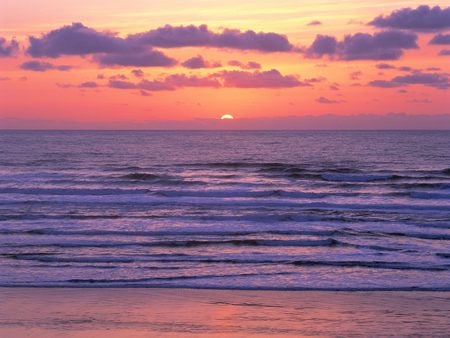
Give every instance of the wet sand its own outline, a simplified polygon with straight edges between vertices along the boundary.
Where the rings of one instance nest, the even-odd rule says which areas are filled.
[[[162,289],[90,289],[0,288],[0,337],[10,338],[35,337],[75,337],[79,338],[104,337],[112,338],[121,337],[267,337],[293,336],[297,337],[372,336],[395,337],[406,336],[447,337],[450,330],[450,292],[350,292],[298,291],[240,291],[218,290]]]

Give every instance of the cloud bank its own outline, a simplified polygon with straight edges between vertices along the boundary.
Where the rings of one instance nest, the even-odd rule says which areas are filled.
[[[368,24],[381,28],[386,28],[405,29],[419,31],[428,31],[448,29],[450,28],[450,7],[442,8],[439,6],[431,7],[427,5],[422,5],[415,9],[409,8],[405,8],[397,10],[386,16],[380,15],[373,20]]]
[[[175,26],[167,25],[162,27],[142,33],[130,35],[127,40],[132,41],[140,45],[148,45],[154,47],[170,48],[183,47],[212,47],[245,50],[253,50],[263,52],[286,52],[291,51],[295,48],[288,40],[286,36],[275,33],[255,32],[251,30],[243,31],[236,29],[225,29],[221,32],[217,33],[210,31],[207,25],[193,26],[195,25],[183,26]]]
[[[357,33],[353,35],[346,35],[342,41],[338,41],[335,37],[324,35],[317,35],[314,41],[306,51],[306,56],[312,58],[320,58],[326,54],[333,59],[350,61],[353,60],[395,60],[400,58],[403,54],[403,49],[412,49],[417,48],[417,34],[400,31],[383,31],[372,34],[364,33]]]
[[[416,71],[411,74],[401,76],[397,76],[389,80],[376,80],[369,82],[370,86],[382,88],[392,88],[413,85],[423,85],[439,89],[450,89],[450,78],[448,74],[440,73],[427,73],[420,71]]]
[[[99,53],[117,53],[136,52],[135,46],[131,46],[123,39],[111,33],[105,32],[99,32],[91,28],[86,27],[81,23],[73,23],[72,25],[53,30],[48,33],[43,35],[39,38],[29,37],[29,46],[26,52],[33,57],[48,57],[55,58],[64,55],[85,55]]]

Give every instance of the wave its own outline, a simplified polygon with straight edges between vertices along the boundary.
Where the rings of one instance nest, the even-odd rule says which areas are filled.
[[[146,194],[151,191],[148,189],[130,189],[108,188],[87,189],[83,188],[21,188],[9,187],[7,188],[0,188],[0,194],[19,194],[42,195],[82,195],[80,196],[89,195],[113,195]]]
[[[5,245],[5,247],[15,248],[32,247],[47,247],[70,248],[95,247],[109,247],[114,248],[134,246],[151,247],[181,247],[185,248],[207,246],[220,246],[224,245],[239,246],[256,246],[279,247],[288,247],[292,246],[297,247],[315,247],[324,246],[326,247],[342,245],[348,245],[331,238],[320,240],[278,240],[256,239],[235,239],[213,240],[178,240],[139,242],[109,241],[97,241],[93,240],[79,241],[72,241],[63,243],[59,242],[37,243],[26,243]]]
[[[132,180],[142,181],[157,180],[163,179],[166,178],[159,175],[148,173],[144,173],[136,172],[134,173],[128,174],[121,176],[120,177],[120,178]]]
[[[424,192],[413,191],[408,193],[408,194],[411,198],[422,199],[431,199],[429,200],[436,199],[442,199],[450,201],[450,193],[436,193]]]
[[[397,262],[375,261],[324,261],[304,260],[302,261],[295,261],[290,264],[297,266],[318,266],[353,267],[358,267],[380,269],[407,270],[437,271],[446,271],[450,269],[450,266],[424,266],[412,265],[407,263]]]
[[[358,196],[358,193],[346,192],[324,193],[307,192],[297,191],[290,191],[278,189],[273,190],[205,190],[201,191],[195,190],[162,190],[155,192],[158,195],[169,197],[211,197],[234,198],[265,198],[270,197],[293,198],[302,198],[311,199],[335,196],[346,197],[351,197]]]
[[[232,169],[239,168],[277,168],[281,169],[290,168],[296,165],[295,164],[276,162],[262,162],[240,161],[232,161],[228,162],[208,162],[200,163],[202,162],[190,163],[186,163],[178,164],[178,166],[185,167],[200,167],[215,168],[213,167],[220,168],[234,168]]]
[[[396,179],[400,178],[400,176],[389,174],[382,175],[378,174],[349,174],[329,173],[325,173],[320,175],[324,180],[328,181],[343,182],[368,182],[383,181]]]
[[[290,275],[294,273],[280,272],[273,272],[271,273],[249,273],[227,274],[212,274],[198,275],[192,276],[184,275],[165,277],[137,278],[139,279],[71,279],[64,282],[71,283],[124,283],[128,284],[137,283],[157,281],[168,281],[185,280],[190,279],[195,280],[209,278],[221,278],[238,277],[261,276],[287,275]]]
[[[406,190],[419,188],[422,189],[450,189],[450,183],[438,182],[410,182],[412,183],[406,182],[390,182],[389,184],[383,185],[390,188],[399,189],[406,189]],[[382,185],[380,184],[380,186],[384,186]]]
[[[333,202],[313,202],[290,199],[268,198],[260,200],[258,199],[242,199],[206,198],[189,196],[185,197],[176,197],[169,199],[161,196],[147,195],[143,196],[135,195],[137,196],[130,195],[125,198],[113,196],[87,196],[81,200],[78,196],[72,196],[68,195],[63,198],[56,198],[56,196],[48,196],[38,198],[23,200],[18,199],[14,200],[6,199],[0,200],[0,205],[7,206],[18,206],[26,204],[28,206],[47,204],[51,203],[55,206],[74,205],[88,205],[94,208],[110,205],[120,205],[124,207],[128,206],[163,205],[170,207],[175,205],[184,207],[195,206],[203,209],[218,208],[233,206],[236,211],[249,208],[284,209],[291,209],[295,208],[297,212],[320,211],[332,211],[335,213],[345,211],[351,211],[358,212],[362,211],[369,212],[415,213],[446,213],[450,212],[450,205],[440,204],[409,204],[404,202],[368,203],[345,203],[345,201],[333,203]]]
[[[123,176],[119,176],[120,179],[131,182],[138,183],[146,182],[158,185],[206,185],[207,182],[199,180],[187,180],[180,177],[164,175],[158,175],[147,173],[131,173]]]
[[[341,233],[339,229],[333,230],[326,230],[316,229],[312,230],[306,229],[300,230],[284,229],[274,230],[265,228],[259,225],[258,228],[252,227],[241,227],[239,226],[231,227],[227,230],[221,227],[219,231],[216,227],[202,227],[196,226],[189,228],[177,228],[162,230],[148,230],[150,231],[137,230],[60,230],[52,228],[20,229],[0,229],[0,235],[41,235],[64,236],[138,236],[142,237],[149,236],[232,236],[255,235],[299,235],[322,236],[330,236]],[[270,218],[269,221],[274,219],[278,218]]]
[[[130,257],[112,257],[108,256],[104,257],[58,257],[50,255],[37,255],[30,254],[26,255],[20,254],[3,254],[4,257],[16,260],[23,260],[36,261],[46,263],[57,263],[106,264],[129,264],[149,262],[168,263],[197,263],[220,264],[230,264],[259,265],[263,264],[280,265],[291,265],[299,267],[331,267],[354,268],[401,270],[434,271],[450,271],[450,264],[439,265],[427,263],[425,264],[413,264],[408,262],[388,261],[343,260],[289,260],[288,258],[270,259],[265,258],[259,259],[238,258],[189,256],[175,256],[166,258],[157,256],[149,255]],[[196,278],[199,276],[193,276],[190,278]]]
[[[72,195],[85,196],[108,195],[126,195],[149,194],[167,197],[205,197],[238,198],[265,198],[270,197],[293,198],[321,198],[334,196],[347,197],[351,197],[358,196],[358,193],[347,192],[321,193],[281,190],[283,189],[263,190],[245,190],[241,189],[213,190],[162,190],[140,189],[106,188],[87,189],[85,188],[25,188],[8,187],[4,188],[0,188],[0,194],[14,194],[37,195]],[[192,184],[192,181],[187,181],[187,184]],[[174,183],[173,179],[167,182]]]

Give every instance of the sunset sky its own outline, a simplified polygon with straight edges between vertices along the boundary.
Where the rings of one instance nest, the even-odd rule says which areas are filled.
[[[143,0],[112,1],[106,0],[75,1],[71,0],[0,0],[0,127],[87,127],[123,128],[144,126],[192,128],[217,126],[221,123],[263,123],[261,127],[270,127],[270,121],[283,121],[287,127],[294,118],[325,116],[347,116],[364,115],[358,119],[392,116],[422,123],[427,118],[444,118],[450,111],[450,1],[358,1],[230,0],[226,1],[194,0],[147,1]],[[224,113],[233,115],[235,120],[219,120]]]

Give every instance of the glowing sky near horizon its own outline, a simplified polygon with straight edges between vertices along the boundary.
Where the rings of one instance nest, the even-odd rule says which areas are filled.
[[[132,121],[218,119],[225,114],[233,114],[234,119],[333,114],[339,115],[403,113],[433,115],[450,113],[450,54],[450,27],[450,1],[357,1],[231,0],[227,1],[189,0],[146,1],[142,0],[114,1],[101,0],[79,1],[66,0],[52,1],[0,0],[0,119],[77,121],[82,123]],[[421,5],[440,6],[435,28],[401,27],[402,21],[395,17],[381,24],[367,24],[382,14],[387,20],[393,11],[410,8],[418,23],[426,21],[416,9]],[[172,37],[182,47],[165,45],[152,35],[152,41],[126,38],[131,35],[153,31],[170,24]],[[207,25],[208,43],[187,42],[193,37],[176,29],[187,25]],[[57,41],[49,39],[49,31],[61,32],[64,26],[67,30],[88,32],[87,36],[72,41],[69,33]],[[335,46],[329,41],[319,41],[321,35],[336,38]],[[231,40],[222,35],[230,29],[236,30]],[[354,40],[345,42],[345,36],[355,37],[359,33],[367,34]],[[30,36],[38,40],[34,49],[30,49]],[[10,53],[11,41],[16,41],[20,46]],[[163,62],[146,62],[151,58],[164,58]],[[246,35],[247,29],[263,35]],[[439,35],[438,43],[430,44],[431,39]],[[396,33],[391,36],[381,36],[381,32]],[[279,45],[283,38],[288,45]],[[364,45],[373,50],[361,50]]]

